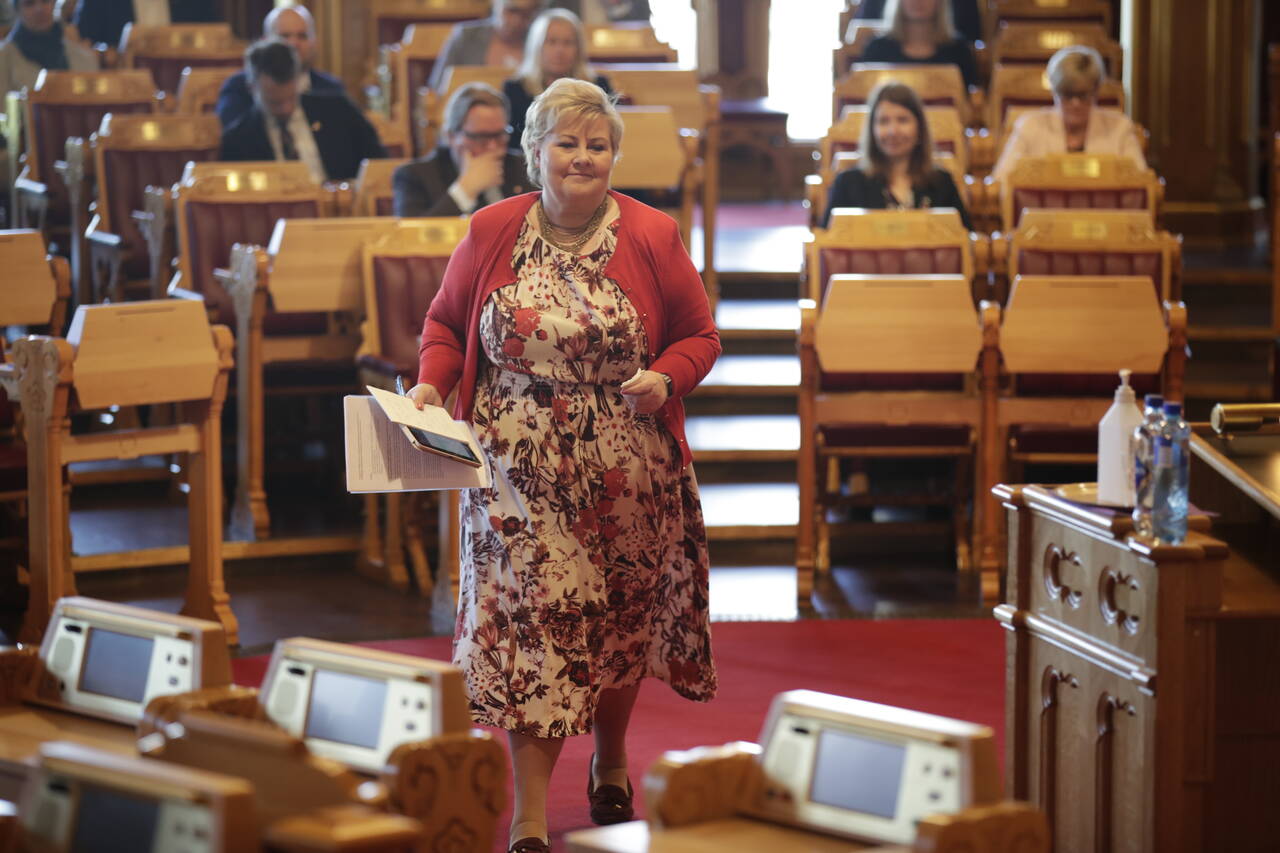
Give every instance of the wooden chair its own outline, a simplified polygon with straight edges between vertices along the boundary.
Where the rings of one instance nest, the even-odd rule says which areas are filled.
[[[676,63],[678,53],[669,45],[657,39],[652,27],[646,24],[633,24],[615,24],[608,26],[590,27],[587,31],[587,57],[589,62],[598,63]]]
[[[188,454],[188,522],[190,560],[184,613],[222,623],[230,643],[237,642],[238,626],[230,608],[222,573],[222,532],[221,411],[232,361],[232,338],[228,328],[210,325],[201,306],[188,302],[167,300],[126,304],[78,307],[66,339],[33,335],[14,344],[14,357],[27,425],[30,598],[20,637],[28,643],[39,638],[57,600],[74,592],[69,543],[68,502],[65,496],[65,469],[70,462],[170,453]],[[72,435],[71,412],[159,403],[179,403],[177,421],[172,425]]]
[[[214,112],[220,90],[227,78],[236,73],[237,68],[229,67],[186,67],[182,69],[176,96],[176,112],[185,115],[196,115]]]
[[[367,159],[362,162],[355,181],[353,212],[356,217],[389,216],[393,215],[393,177],[395,169],[412,161],[405,159]]]
[[[983,557],[984,589],[993,594],[998,586],[996,571],[1001,564],[999,512],[990,488],[1012,475],[1008,467],[1036,463],[1089,463],[1096,460],[1097,423],[1111,406],[1120,368],[1132,370],[1131,384],[1138,395],[1161,390],[1166,399],[1182,400],[1186,355],[1186,308],[1181,302],[1152,300],[1151,280],[1143,276],[1018,276],[1014,281],[999,333],[999,360],[984,361],[984,386],[989,389],[990,410],[983,447],[984,481],[980,493],[988,503]]]
[[[419,153],[424,154],[434,149],[442,138],[444,121],[443,114],[446,103],[455,90],[465,84],[473,82],[485,83],[501,91],[503,82],[511,76],[511,70],[500,66],[454,66],[446,71],[438,91],[423,89],[416,100],[418,105],[418,117],[414,117],[414,126],[421,131],[416,135]]]
[[[972,283],[985,276],[990,257],[989,238],[965,230],[957,212],[948,209],[887,211],[844,208],[834,210],[827,229],[815,228],[807,239],[805,250],[806,290],[803,296],[819,304],[823,303],[827,280],[838,274],[885,275],[960,275]]]
[[[226,68],[233,71],[243,67],[245,44],[233,36],[229,23],[199,24],[174,24],[150,27],[127,24],[122,34],[120,46],[122,67],[128,69],[144,69],[152,74],[156,87],[169,96],[177,92],[184,68]]]
[[[973,530],[966,508],[972,496],[983,410],[978,387],[978,360],[983,348],[984,327],[997,321],[984,313],[982,324],[972,302],[970,280],[962,275],[837,275],[829,278],[820,314],[813,301],[802,302],[800,418],[801,449],[799,454],[800,520],[797,529],[797,564],[801,602],[807,601],[815,573],[830,570],[830,508],[895,503],[891,496],[841,495],[841,459],[941,458],[954,460],[954,490],[940,502],[952,507],[957,567],[963,573],[974,569]],[[912,505],[939,504],[938,496],[908,496]]]
[[[420,146],[425,134],[421,92],[426,89],[435,64],[452,29],[452,24],[412,24],[405,30],[403,38],[397,43],[380,47],[380,60],[376,73],[378,93],[375,98],[377,110],[387,117],[386,121],[402,128],[413,147],[401,156],[421,156],[427,152]]]
[[[1109,77],[1120,81],[1123,71],[1123,48],[1111,38],[1100,23],[1086,22],[1041,23],[1021,21],[1001,25],[994,41],[992,59],[997,66],[1032,65],[1043,68],[1055,52],[1068,46],[1081,45],[1095,48],[1103,57]]]
[[[401,43],[411,25],[422,24],[447,24],[489,17],[491,10],[491,0],[407,0],[370,0],[366,7],[371,25],[370,31],[371,43],[367,44],[365,56],[376,57],[380,46]]]
[[[1098,23],[1107,33],[1112,31],[1111,6],[1106,0],[1031,0],[993,0],[991,10],[992,14],[987,17],[988,22],[998,28],[1001,24],[1027,23],[1056,25],[1066,23]]]
[[[161,291],[153,290],[152,259],[133,215],[144,208],[146,186],[169,186],[179,180],[187,163],[211,161],[218,156],[221,128],[215,115],[192,115],[128,114],[106,116],[87,142],[76,137],[67,142],[67,162],[75,172],[97,175],[97,200],[87,225],[80,217],[86,212],[73,206],[73,231],[85,235],[85,256],[73,257],[73,271],[81,263],[76,280],[89,286],[79,294],[82,304],[124,300],[129,292],[143,289],[146,298],[163,298]]]
[[[848,74],[854,64],[858,62],[868,43],[889,29],[889,22],[882,19],[851,19],[842,30],[842,40],[840,46],[833,50],[833,80],[838,80]]]
[[[1138,167],[1134,161],[1124,156],[1076,153],[1024,158],[1015,165],[1005,180],[988,184],[987,195],[999,198],[1002,228],[1007,234],[1016,228],[1024,210],[1031,208],[1065,208],[1143,210],[1156,220],[1163,196],[1163,183],[1152,169]]]
[[[1023,214],[1016,231],[993,243],[993,266],[1013,279],[1019,276],[1071,275],[1096,276],[1147,276],[1152,282],[1157,300],[1181,300],[1181,238],[1155,227],[1149,214],[1142,211],[1029,209]]]
[[[267,368],[304,365],[307,392],[344,393],[353,387],[353,361],[358,345],[356,319],[365,308],[360,278],[360,250],[364,240],[399,226],[392,217],[351,217],[319,218],[302,216],[297,218],[285,216],[274,222],[268,240],[241,241],[231,250],[228,269],[216,275],[235,307],[237,354],[237,481],[230,528],[239,539],[262,540],[270,534],[270,524],[265,483],[266,394],[287,384],[268,375]]]
[[[713,308],[718,298],[718,274],[715,267],[716,221],[720,197],[719,165],[721,144],[720,90],[718,86],[700,83],[695,71],[649,65],[615,66],[609,70],[610,82],[630,106],[670,106],[683,137],[696,139],[702,178],[701,205],[703,237],[703,279]]]
[[[177,269],[168,285],[169,292],[200,294],[215,321],[235,327],[235,310],[231,298],[214,275],[214,270],[227,265],[233,244],[266,245],[279,218],[310,218],[333,214],[333,193],[315,182],[303,163],[274,161],[257,163],[188,163],[179,182],[170,189],[147,191],[145,236],[153,253],[153,270],[164,267],[164,239],[168,221],[176,221]]]
[[[0,265],[7,279],[22,285],[0,288],[0,327],[20,326],[32,331],[60,334],[64,332],[71,289],[69,266],[65,258],[46,254],[45,244],[40,232],[29,230],[0,230]],[[17,370],[4,338],[0,335],[0,503],[4,508],[4,529],[0,533],[0,547],[17,554],[16,564],[26,565],[27,538],[26,534],[27,464],[24,421],[20,408],[21,392]],[[0,589],[8,588],[1,582]]]
[[[388,119],[381,114],[373,111],[366,111],[365,116],[374,128],[388,158],[410,159],[413,149],[407,126],[403,123]]]
[[[105,114],[149,113],[155,111],[158,101],[150,73],[140,70],[92,72],[53,71],[42,71],[34,88],[22,92],[17,99],[18,108],[10,117],[21,114],[21,127],[12,128],[10,139],[19,138],[25,133],[25,164],[15,181],[13,210],[18,227],[33,227],[62,239],[73,237],[73,243],[82,238],[69,232],[72,205],[83,208],[90,201],[83,190],[87,176],[71,170],[65,162],[66,142],[71,137],[86,138],[99,127]]]
[[[701,188],[702,174],[698,161],[697,140],[682,135],[672,109],[667,107],[618,107],[624,126],[622,154],[612,171],[611,186],[623,192],[641,190],[649,194],[650,203],[669,212],[679,223],[683,242],[687,249],[691,244],[694,202]]]
[[[987,105],[986,124],[994,139],[1002,139],[1010,109],[1020,107],[1043,107],[1052,106],[1054,102],[1053,93],[1043,67],[1034,65],[1014,64],[1010,65],[997,65],[993,70]],[[1123,86],[1118,79],[1108,78],[1102,85],[1097,97],[1097,106],[1125,110],[1125,94]]]
[[[838,122],[846,105],[867,105],[874,89],[883,81],[892,80],[908,85],[916,92],[925,106],[948,106],[956,109],[966,125],[972,121],[974,110],[958,67],[953,65],[892,64],[885,63],[855,63],[847,75],[836,81],[833,96],[833,123]]]
[[[442,281],[449,258],[469,227],[466,217],[402,220],[402,226],[363,243],[362,260],[365,320],[362,325],[362,342],[357,358],[361,384],[393,390],[396,377],[401,377],[409,388],[416,382],[422,321]],[[390,493],[386,494],[383,533],[379,532],[377,495],[366,496],[365,537],[362,571],[402,589],[408,584],[404,554],[406,550],[419,594],[429,598],[436,582],[448,584],[448,601],[456,601],[459,565],[458,545],[459,511],[457,492],[444,492],[435,497],[430,493],[405,495]],[[423,535],[432,503],[437,508],[438,558],[434,581]]]

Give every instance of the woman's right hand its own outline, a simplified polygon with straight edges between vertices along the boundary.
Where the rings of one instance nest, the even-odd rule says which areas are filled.
[[[417,409],[422,409],[426,404],[439,407],[444,407],[444,402],[439,392],[434,386],[427,383],[419,383],[408,390],[406,394],[413,402]]]

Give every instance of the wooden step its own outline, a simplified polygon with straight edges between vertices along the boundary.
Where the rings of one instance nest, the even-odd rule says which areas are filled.
[[[795,341],[800,322],[800,315],[797,299],[721,299],[716,308],[716,324],[723,341],[748,340]]]
[[[738,462],[789,461],[795,460],[799,445],[799,418],[793,415],[699,415],[686,419],[686,437],[695,456],[699,461],[716,462]]]
[[[795,395],[800,379],[800,367],[798,355],[722,355],[704,380],[693,393],[700,396],[719,395],[746,396]]]
[[[719,540],[766,539],[791,538],[795,536],[798,514],[798,484],[791,483],[778,483],[700,484],[700,492],[708,539]]]

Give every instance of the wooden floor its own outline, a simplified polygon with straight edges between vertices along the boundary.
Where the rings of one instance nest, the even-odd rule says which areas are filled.
[[[790,620],[800,618],[981,616],[977,590],[958,579],[944,521],[920,518],[916,530],[939,531],[936,535],[859,537],[836,553],[832,574],[818,578],[811,608],[802,611],[796,606],[793,546],[798,505],[794,465],[800,434],[795,405],[799,368],[795,352],[798,280],[804,212],[798,205],[771,205],[762,217],[776,226],[725,228],[716,246],[722,297],[716,313],[726,353],[689,401],[688,437],[695,454],[712,556],[711,607],[715,620]],[[384,588],[355,573],[352,552],[308,556],[227,560],[227,584],[241,627],[243,653],[260,653],[280,637],[303,635],[348,641],[451,633],[450,604]],[[1217,400],[1270,398],[1269,357],[1270,276],[1264,250],[1211,254],[1187,252],[1184,294],[1189,307],[1193,349],[1188,394],[1193,416],[1202,418]],[[72,539],[78,559],[109,561],[110,552],[139,547],[165,548],[185,543],[185,508],[162,483],[142,483],[125,486],[82,486],[73,491]],[[270,482],[274,530],[285,536],[353,535],[359,532],[360,502],[345,493],[331,466],[308,473],[304,468]],[[180,567],[85,572],[77,575],[81,594],[177,611],[186,577]],[[0,643],[15,624],[20,603],[11,586],[0,587]],[[742,210],[731,221],[751,220],[751,210]]]

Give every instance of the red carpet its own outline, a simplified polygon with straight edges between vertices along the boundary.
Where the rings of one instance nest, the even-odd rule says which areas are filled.
[[[810,620],[790,623],[716,623],[712,629],[721,693],[711,703],[695,704],[681,698],[660,682],[646,682],[634,714],[628,746],[634,785],[663,750],[757,739],[771,696],[786,689],[806,688],[910,708],[989,725],[1003,744],[1004,702],[1004,644],[1002,632],[994,620]],[[565,746],[552,783],[550,822],[554,835],[589,826],[585,794],[586,765],[592,750],[591,737],[572,738]],[[368,643],[370,647],[449,660],[451,639],[439,637]],[[238,684],[259,684],[269,659],[264,656],[234,661],[234,675]],[[500,823],[499,838],[505,838],[506,817]]]

